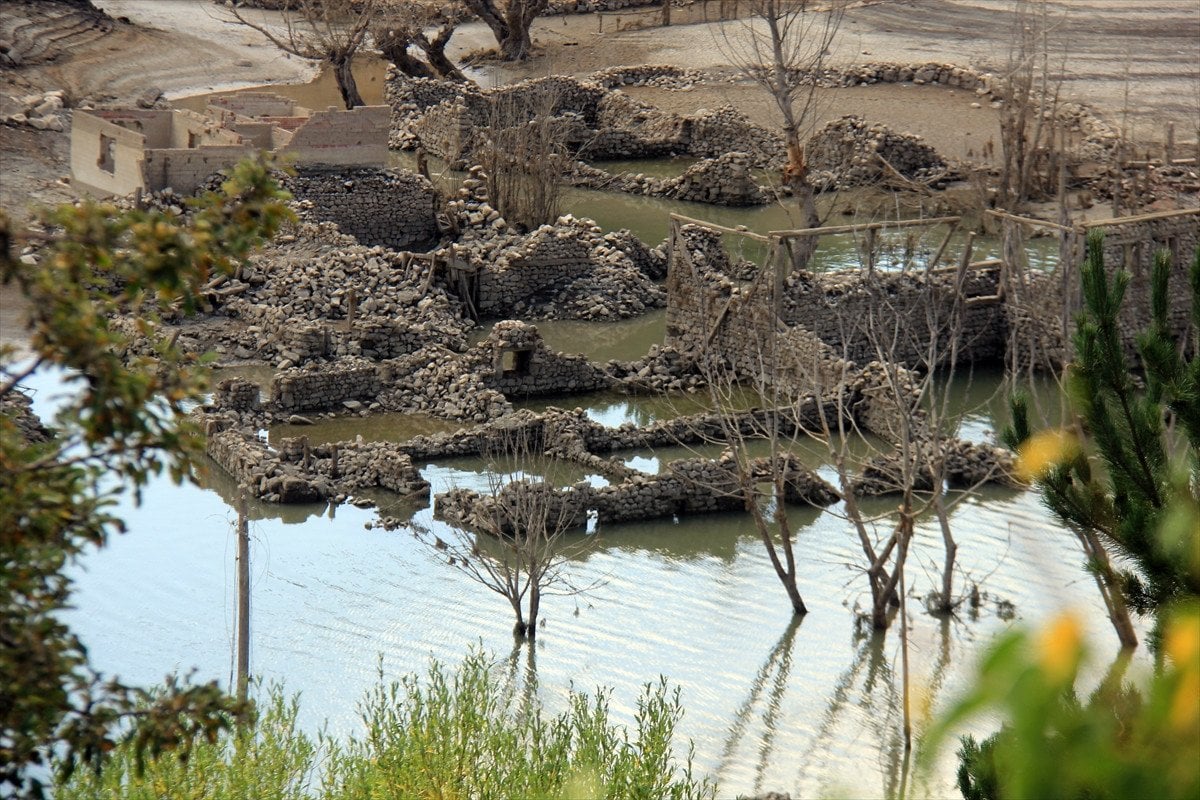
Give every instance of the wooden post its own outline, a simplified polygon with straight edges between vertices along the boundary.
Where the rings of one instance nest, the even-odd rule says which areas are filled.
[[[663,0],[661,25],[665,27],[671,25],[671,7],[672,3],[671,0]]]
[[[243,702],[247,699],[249,672],[250,581],[248,519],[246,507],[246,496],[243,488],[239,495],[237,535],[237,590],[238,594],[237,615],[237,699]]]
[[[866,233],[865,249],[866,253],[866,261],[868,273],[873,273],[875,266],[875,258],[876,238],[877,232],[875,228],[869,228]]]
[[[958,226],[958,222],[954,221],[949,227],[945,237],[940,244],[931,260],[927,265],[927,271],[935,268],[942,257],[950,241]]]
[[[961,285],[966,271],[970,265],[973,243],[974,239],[976,235],[974,231],[968,233],[961,258],[958,267],[958,273],[956,277],[956,285]]]
[[[348,295],[347,322],[347,331],[351,330],[355,321],[357,301],[356,292],[355,288],[350,288]]]
[[[1173,121],[1167,124],[1165,152],[1164,155],[1164,166],[1170,166],[1174,160],[1175,152],[1175,129]]]
[[[308,436],[302,436],[302,464],[305,470],[309,469],[311,462],[311,450]]]
[[[603,15],[599,12],[596,13],[597,23],[597,33],[603,33]]]
[[[339,466],[339,455],[340,449],[337,443],[334,443],[331,447],[331,478],[335,480],[338,476]]]

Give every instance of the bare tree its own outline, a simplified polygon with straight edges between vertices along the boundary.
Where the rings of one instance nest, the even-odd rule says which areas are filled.
[[[549,5],[549,0],[462,0],[466,7],[483,21],[492,32],[498,44],[500,57],[507,61],[517,61],[526,59],[531,55],[532,47],[530,29],[534,21]]]
[[[769,249],[768,262],[747,280],[738,281],[720,273],[729,260],[722,247],[718,252],[677,228],[673,231],[670,291],[699,307],[701,339],[686,347],[704,376],[723,423],[722,440],[732,447],[747,505],[776,572],[796,608],[794,537],[782,499],[802,497],[799,467],[788,455],[819,444],[838,477],[833,491],[844,501],[837,512],[849,522],[861,546],[871,598],[871,625],[885,630],[901,598],[904,570],[917,519],[931,515],[937,518],[945,549],[939,589],[931,593],[933,611],[950,611],[956,606],[953,583],[957,546],[950,527],[950,509],[983,481],[1002,478],[1003,450],[957,440],[949,381],[960,356],[971,269],[966,252],[957,266],[938,268],[929,262],[922,277],[870,269],[838,279],[837,293],[848,298],[829,323],[800,320],[821,326],[821,336],[785,321],[794,292],[824,292],[811,276],[788,275],[786,232],[763,238]],[[767,408],[762,418],[737,411],[736,396],[747,391]],[[869,514],[861,498],[880,495],[899,496],[899,504]],[[769,480],[774,486],[774,505],[763,503],[758,487]],[[680,291],[673,285],[681,271],[698,282]],[[668,325],[683,330],[686,318],[680,313]],[[947,485],[966,491],[950,495]],[[906,236],[903,251],[913,249]]]
[[[547,82],[535,89],[537,96],[515,91],[497,91],[490,96],[488,125],[478,132],[473,149],[473,158],[486,171],[489,196],[502,216],[510,223],[529,229],[554,221],[557,216],[565,183],[564,174],[570,161],[567,149],[568,121],[554,112],[561,95],[552,83]]]
[[[271,25],[263,15],[254,21],[234,3],[227,8],[237,23],[257,31],[284,52],[303,58],[326,63],[332,68],[341,97],[347,109],[364,105],[353,74],[353,59],[365,42],[372,24],[383,5],[384,0],[292,0],[280,13],[280,25]]]
[[[743,74],[769,93],[780,115],[786,156],[782,180],[800,206],[802,227],[813,228],[822,224],[815,203],[815,192],[809,182],[804,143],[818,117],[818,83],[844,14],[845,0],[818,3],[814,0],[750,0],[748,18],[744,24],[721,26],[723,51]],[[811,255],[811,250],[792,253],[794,262],[802,266]],[[814,248],[817,241],[813,236],[793,242],[803,248]]]
[[[1051,197],[1058,191],[1065,164],[1065,136],[1058,119],[1059,92],[1061,87],[1063,63],[1056,65],[1057,76],[1050,63],[1053,34],[1066,20],[1051,17],[1046,0],[1016,0],[1010,48],[999,91],[1002,103],[1000,113],[1002,162],[996,201],[999,207],[1019,213],[1029,201]],[[1065,51],[1060,60],[1065,63]]]
[[[467,78],[446,54],[445,50],[458,27],[470,15],[460,3],[437,3],[420,0],[388,0],[372,26],[372,35],[381,53],[404,74],[412,77],[437,78],[461,82]],[[422,60],[409,51],[412,47],[425,56]]]
[[[566,569],[569,558],[581,549],[583,541],[570,542],[570,530],[582,530],[586,522],[586,510],[569,494],[560,491],[543,479],[530,477],[528,470],[549,467],[549,459],[537,451],[527,430],[516,428],[498,435],[483,451],[489,461],[488,490],[484,494],[460,487],[436,498],[435,513],[456,527],[448,542],[426,529],[414,529],[414,534],[449,564],[485,588],[503,597],[510,604],[515,618],[513,633],[516,638],[533,640],[536,636],[543,595],[576,594],[584,590],[572,584]]]

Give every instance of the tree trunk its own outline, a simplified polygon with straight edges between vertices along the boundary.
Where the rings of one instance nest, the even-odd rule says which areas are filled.
[[[935,500],[935,510],[940,526],[944,542],[945,556],[943,568],[941,595],[936,609],[941,612],[948,613],[953,610],[952,591],[953,568],[955,563],[957,545],[953,537],[946,509],[942,499],[939,495]]]
[[[507,35],[499,42],[501,59],[507,61],[520,61],[529,58],[532,44],[528,29],[510,26]]]
[[[353,64],[350,56],[333,60],[336,82],[345,106],[347,110],[366,105],[358,91],[355,78],[352,70]]]
[[[802,220],[801,227],[808,228],[820,227],[821,221],[815,205],[815,193],[808,181],[808,170],[803,145],[801,144],[798,131],[793,127],[785,127],[785,137],[787,160],[784,170],[784,181],[791,191],[800,208]],[[817,247],[818,236],[806,236],[792,239],[789,241],[793,270],[806,269],[809,262]]]
[[[527,638],[531,641],[535,640],[537,629],[540,601],[540,590],[535,582],[530,588],[529,613],[529,621],[527,631]]]
[[[501,59],[508,61],[517,61],[527,59],[531,53],[532,45],[529,29],[534,20],[548,5],[548,0],[509,0],[502,12],[493,0],[465,0],[466,6],[488,26],[497,42]]]
[[[513,630],[514,638],[523,639],[527,636],[528,627],[524,620],[520,598],[514,598],[510,597],[510,603],[514,611],[515,619]]]
[[[424,36],[420,45],[434,71],[441,78],[458,82],[466,82],[466,77],[456,65],[446,56],[445,50],[455,28],[442,28],[431,40]]]
[[[794,615],[802,617],[807,614],[807,608],[798,590],[794,576],[790,580],[782,578],[787,594],[793,606]]]
[[[401,36],[389,36],[378,40],[378,46],[383,56],[402,73],[410,77],[434,79],[436,76],[430,65],[414,57],[408,52],[409,42]]]

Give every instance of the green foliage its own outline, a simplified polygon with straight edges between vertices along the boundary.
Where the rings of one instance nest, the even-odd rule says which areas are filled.
[[[112,323],[118,311],[136,314],[136,333],[152,340],[161,318],[198,307],[204,284],[216,275],[231,273],[251,250],[273,235],[289,212],[266,163],[245,162],[234,169],[220,191],[194,201],[189,221],[156,211],[121,211],[111,205],[89,202],[46,211],[41,221],[52,234],[35,266],[11,258],[6,229],[0,239],[0,281],[14,283],[29,303],[32,357],[20,363],[13,347],[0,347],[0,620],[0,786],[39,797],[43,791],[37,773],[51,749],[60,748],[67,773],[81,761],[97,763],[124,737],[139,754],[186,748],[196,735],[212,741],[229,720],[248,711],[212,685],[190,686],[173,679],[153,694],[107,681],[90,670],[83,647],[57,614],[69,605],[71,583],[62,570],[89,546],[102,546],[110,534],[124,528],[111,511],[120,492],[131,488],[135,497],[151,475],[167,470],[179,481],[198,440],[183,420],[184,406],[198,399],[205,386],[194,362],[166,341],[158,344],[153,358],[129,356],[130,337]],[[52,437],[35,435],[23,408],[20,383],[40,370],[60,369],[68,394],[57,416]]]
[[[115,800],[164,800],[199,797],[220,800],[253,797],[262,800],[306,797],[342,800],[381,798],[663,798],[712,797],[714,786],[692,775],[690,753],[681,767],[672,754],[673,730],[681,715],[678,692],[669,693],[664,682],[647,685],[639,701],[635,732],[610,724],[607,691],[594,696],[572,694],[566,711],[548,716],[533,695],[511,693],[482,654],[473,651],[453,673],[434,661],[425,677],[412,676],[371,690],[360,706],[366,732],[340,743],[322,735],[315,742],[295,728],[297,702],[285,702],[276,686],[261,719],[222,736],[213,744],[199,744],[187,764],[168,758],[151,760],[140,774],[129,745],[122,745],[100,773],[80,772],[56,792],[59,800],[83,800],[101,796]]]
[[[1137,567],[1121,574],[1120,587],[1129,606],[1142,613],[1152,612],[1177,598],[1200,593],[1200,531],[1183,523],[1200,503],[1196,479],[1200,473],[1200,359],[1194,351],[1185,358],[1168,325],[1170,258],[1165,252],[1156,256],[1152,279],[1150,326],[1136,340],[1146,387],[1140,388],[1125,357],[1118,319],[1130,275],[1119,270],[1110,282],[1103,263],[1103,234],[1096,230],[1088,238],[1088,257],[1082,273],[1084,308],[1078,319],[1074,342],[1076,357],[1067,372],[1067,394],[1087,433],[1088,444],[1060,454],[1042,469],[1033,470],[1047,506],[1072,529],[1101,534],[1103,542]],[[1013,403],[1014,422],[1005,439],[1011,447],[1024,447],[1038,438],[1031,434],[1025,402],[1018,397]],[[1196,251],[1189,275],[1193,325],[1200,324],[1200,249]],[[1094,469],[1092,451],[1103,467]]]
[[[988,800],[1031,797],[1099,800],[1133,798],[1192,798],[1200,796],[1200,610],[1194,604],[1175,612],[1166,624],[1166,664],[1138,685],[1121,677],[1128,657],[1122,656],[1085,705],[1076,700],[1074,686],[1086,654],[1078,620],[1064,616],[1036,636],[1020,631],[1007,635],[988,652],[974,687],[924,736],[922,758],[927,765],[954,728],[980,713],[998,712],[1009,721],[998,733],[978,745],[969,736],[961,739],[959,785],[966,800]]]
[[[970,734],[960,738],[960,748],[958,752],[959,765],[956,775],[956,783],[964,800],[997,800],[999,793],[994,756],[995,744],[1001,734],[997,733],[979,743]]]

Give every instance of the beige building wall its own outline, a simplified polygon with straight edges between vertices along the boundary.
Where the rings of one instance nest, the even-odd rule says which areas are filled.
[[[114,194],[122,195],[134,192],[145,184],[143,161],[147,138],[145,134],[117,124],[98,115],[75,111],[72,116],[71,139],[71,166],[72,182],[86,194],[102,196]]]
[[[169,187],[179,193],[191,193],[211,173],[231,166],[259,149],[285,154],[297,165],[380,166],[386,165],[390,110],[388,106],[370,106],[348,111],[331,109],[305,118],[290,117],[256,120],[230,115],[231,108],[210,116],[180,110],[148,109],[75,111],[72,124],[72,180],[85,192],[98,195],[127,195],[140,189],[154,191]],[[244,110],[293,111],[291,103],[268,95],[243,101]]]
[[[388,155],[387,147],[391,109],[387,106],[365,106],[350,110],[331,110],[314,112],[307,122],[295,130],[290,141],[281,151],[292,156],[297,164],[313,164],[355,166],[384,166]]]

